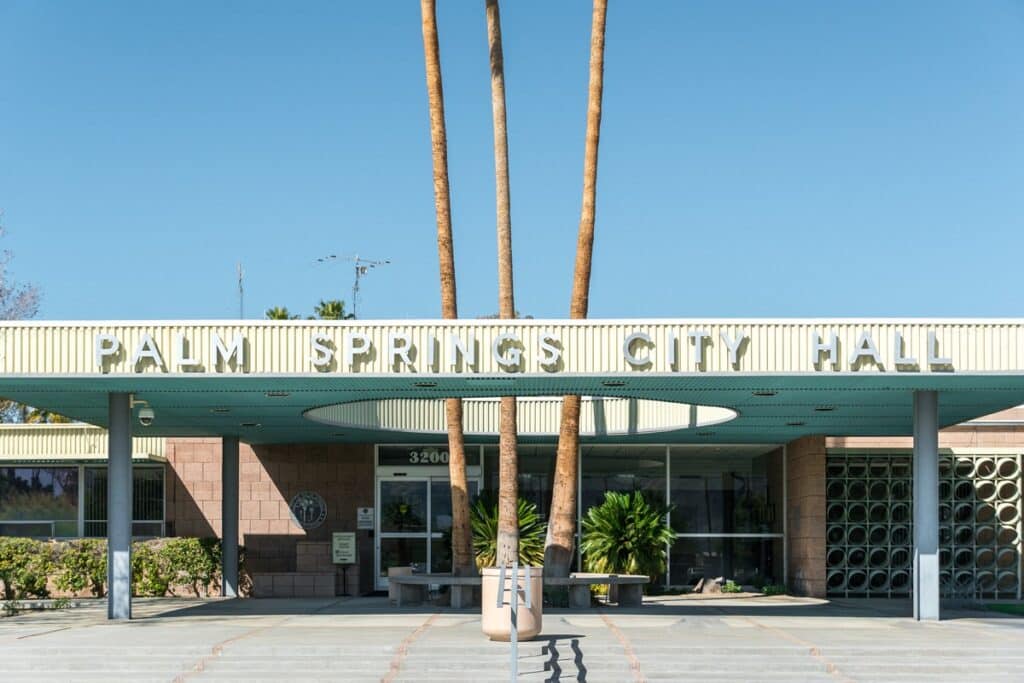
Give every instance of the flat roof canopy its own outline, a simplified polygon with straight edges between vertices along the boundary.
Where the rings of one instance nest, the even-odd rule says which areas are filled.
[[[660,443],[781,443],[806,435],[906,435],[912,432],[912,397],[915,390],[938,390],[940,422],[945,427],[1024,403],[1024,320],[799,320],[234,321],[16,322],[0,324],[0,396],[101,426],[107,425],[107,393],[130,392],[156,412],[151,427],[132,424],[136,436],[237,436],[249,443],[312,442],[443,442],[446,436],[437,429],[438,400],[445,397],[557,397],[569,393],[587,396],[584,441]],[[558,415],[548,407],[524,407],[520,420],[537,420],[523,426],[523,441],[551,440],[551,421]],[[476,440],[493,440],[493,420],[481,414]]]

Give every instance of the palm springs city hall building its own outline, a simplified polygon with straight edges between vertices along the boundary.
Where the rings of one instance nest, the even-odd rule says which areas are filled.
[[[1022,584],[1021,543],[1024,376],[1024,321],[1018,320],[662,320],[79,322],[0,322],[0,396],[74,418],[71,424],[0,426],[0,534],[49,538],[108,537],[110,552],[109,616],[124,619],[131,615],[130,539],[134,536],[216,536],[224,539],[225,593],[238,591],[237,548],[243,546],[253,594],[260,596],[359,594],[387,588],[388,568],[416,565],[437,572],[451,569],[445,534],[451,523],[443,397],[464,396],[470,494],[497,491],[497,396],[519,396],[519,490],[546,515],[550,502],[561,395],[582,394],[579,512],[600,502],[605,490],[638,491],[672,507],[670,524],[677,534],[661,584],[682,588],[721,575],[752,587],[782,582],[798,596],[913,598],[915,618],[938,619],[941,597],[1020,599]],[[344,564],[332,564],[333,535],[346,535],[352,553]]]

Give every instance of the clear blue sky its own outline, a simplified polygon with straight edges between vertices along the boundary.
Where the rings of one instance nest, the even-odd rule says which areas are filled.
[[[593,317],[675,316],[1024,315],[1021,279],[1024,229],[1024,5],[1018,2],[610,2],[592,309]],[[417,2],[50,2],[7,0],[0,4],[0,202],[15,275],[42,287],[42,319],[224,318],[237,316],[235,263],[245,264],[247,318],[278,304],[306,314],[318,298],[350,298],[349,266],[312,266],[314,259],[329,252],[392,259],[364,281],[360,317],[437,317],[439,302],[429,139],[419,9]],[[503,4],[510,135],[517,307],[537,317],[566,316],[580,202],[590,19],[588,2],[516,1]],[[448,118],[460,313],[471,318],[497,310],[492,146],[484,2],[441,0],[439,18]]]

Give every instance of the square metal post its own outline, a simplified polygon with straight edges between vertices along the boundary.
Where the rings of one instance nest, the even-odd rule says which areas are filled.
[[[222,440],[222,530],[221,538],[222,548],[222,572],[221,595],[225,597],[238,597],[238,577],[239,563],[238,540],[239,518],[239,440],[237,436],[224,436]]]
[[[108,399],[109,414],[107,492],[108,580],[108,620],[125,620],[131,618],[132,574],[131,569],[132,503],[133,490],[132,484],[131,397],[129,393],[110,393]]]
[[[940,619],[939,540],[938,451],[938,395],[936,391],[914,391],[913,478],[913,614],[915,620],[936,620]]]

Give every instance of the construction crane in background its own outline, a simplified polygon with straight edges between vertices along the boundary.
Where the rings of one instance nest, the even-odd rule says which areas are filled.
[[[313,264],[324,264],[343,261],[354,263],[354,283],[352,288],[351,307],[352,317],[355,318],[357,311],[357,299],[360,288],[360,281],[370,270],[379,266],[390,264],[390,260],[374,260],[362,258],[357,254],[353,256],[339,256],[334,254],[330,254],[316,259]]]

